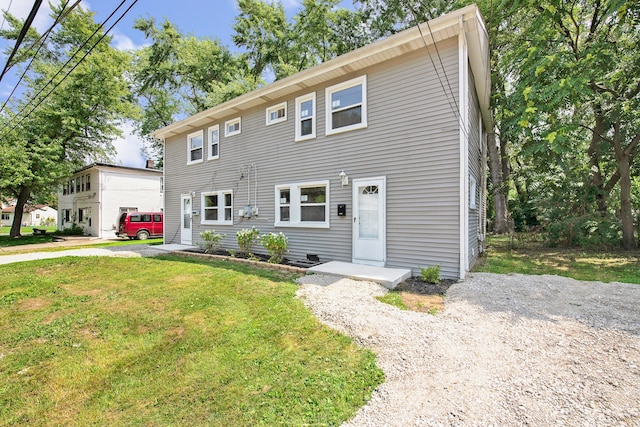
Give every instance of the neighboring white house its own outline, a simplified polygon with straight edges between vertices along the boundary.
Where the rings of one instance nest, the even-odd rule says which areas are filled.
[[[398,268],[411,268],[417,276],[423,267],[440,265],[442,278],[464,278],[483,250],[485,238],[485,138],[494,129],[490,106],[490,63],[488,34],[477,6],[473,4],[275,82],[155,131],[152,135],[164,142],[165,198],[165,243],[198,244],[202,232],[210,229],[227,236],[221,242],[224,248],[238,249],[235,232],[256,226],[262,233],[283,232],[288,238],[289,259],[319,258],[322,262],[332,260]]]
[[[58,214],[57,210],[46,205],[25,205],[21,222],[22,226],[38,226],[55,225]],[[2,208],[1,225],[4,226],[10,226],[12,225],[15,212],[15,206],[7,206]]]
[[[85,234],[103,238],[115,238],[116,221],[120,213],[131,211],[163,211],[163,183],[162,170],[125,167],[102,163],[94,163],[75,172],[60,188],[58,194],[58,229],[71,228],[74,224],[84,229]]]

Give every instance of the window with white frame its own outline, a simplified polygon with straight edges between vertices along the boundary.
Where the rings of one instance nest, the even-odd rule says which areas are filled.
[[[90,176],[88,173],[86,176],[86,191],[90,191],[91,187],[90,180]]]
[[[232,190],[228,191],[224,191],[208,192],[202,193],[201,210],[201,224],[208,224],[213,225],[220,224],[233,225],[233,199]]]
[[[208,160],[219,159],[219,125],[214,125],[216,126],[209,127],[208,132],[209,139],[208,144],[209,149],[208,150]]]
[[[228,137],[242,133],[241,132],[241,118],[239,117],[225,122],[225,137]]]
[[[363,128],[367,126],[366,75],[326,88],[326,134],[328,135]]]
[[[188,160],[187,164],[191,164],[201,162],[203,161],[203,131],[201,130],[196,132],[192,133],[187,136]]]
[[[470,198],[469,205],[470,209],[476,209],[476,201],[477,183],[476,179],[474,176],[470,175],[469,180],[469,184]]]
[[[329,181],[316,182],[282,185],[275,186],[275,201],[276,207],[275,211],[276,215],[275,226],[322,228],[329,228]]]
[[[266,109],[266,126],[286,121],[287,119],[287,104],[288,103],[284,102],[273,106]]]
[[[300,141],[315,138],[316,136],[316,114],[315,110],[316,96],[315,92],[298,97],[295,99],[296,111],[295,136],[295,141]]]

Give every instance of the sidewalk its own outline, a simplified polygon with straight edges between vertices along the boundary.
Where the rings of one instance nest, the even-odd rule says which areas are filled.
[[[59,241],[35,244],[21,245],[6,247],[0,247],[0,256],[17,252],[28,252],[45,249],[74,247],[79,246],[90,245],[109,242],[114,240],[108,239],[104,239],[88,236],[65,236],[63,241]]]

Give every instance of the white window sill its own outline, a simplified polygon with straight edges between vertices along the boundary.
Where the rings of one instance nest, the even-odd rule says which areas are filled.
[[[367,123],[360,123],[335,129],[331,129],[327,128],[326,131],[326,135],[331,135],[338,134],[351,131],[360,129],[367,128]]]
[[[274,223],[275,228],[276,227],[303,228],[329,229],[331,225],[327,222],[296,222],[280,221]]]

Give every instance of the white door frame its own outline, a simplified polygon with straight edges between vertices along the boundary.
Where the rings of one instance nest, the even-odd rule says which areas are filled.
[[[180,226],[181,244],[186,245],[192,245],[192,234],[193,222],[192,211],[193,207],[191,194],[181,194],[180,222]],[[188,214],[189,222],[189,228],[184,227],[186,216]],[[185,201],[188,200],[188,209],[185,213]]]
[[[380,177],[354,179],[352,182],[353,187],[352,192],[353,217],[352,224],[352,263],[379,266],[385,266],[386,260],[386,176]],[[378,186],[379,203],[378,218],[378,239],[361,239],[359,236],[359,188],[372,185]]]

